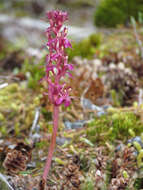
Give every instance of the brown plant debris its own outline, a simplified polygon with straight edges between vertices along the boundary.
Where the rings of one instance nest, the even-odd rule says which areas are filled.
[[[31,160],[32,149],[31,147],[27,145],[22,142],[21,142],[17,144],[14,149],[8,151],[6,155],[5,159],[3,163],[3,167],[7,170],[7,173],[13,175],[18,174],[18,172],[26,170],[27,163]]]
[[[132,73],[129,69],[124,69],[117,67],[114,65],[116,67],[110,67],[108,70],[106,77],[106,82],[109,89],[114,89],[120,97],[118,98],[121,99],[121,105],[124,106],[130,106],[135,101],[137,101],[139,92],[139,82],[137,78],[136,74]]]
[[[137,165],[135,163],[135,157],[134,153],[135,149],[132,147],[130,148],[126,146],[125,145],[122,149],[122,151],[117,152],[114,159],[112,163],[112,176],[111,182],[109,188],[111,190],[118,190],[122,189],[123,190],[127,188],[128,187],[132,187],[132,184],[134,184],[133,176],[134,174],[137,170]]]
[[[21,54],[21,50],[17,51],[13,51],[13,52],[8,54],[4,59],[0,61],[0,66],[5,70],[13,70],[15,67],[20,68],[21,68],[22,64],[24,60],[22,55]]]
[[[96,103],[96,101],[98,98],[103,96],[104,91],[104,87],[102,82],[100,78],[95,79],[97,80],[91,80],[90,85],[86,93],[85,94],[85,98],[86,98],[90,100],[94,103]]]
[[[81,183],[80,178],[81,175],[79,170],[80,168],[78,160],[78,157],[75,156],[74,158],[70,159],[68,163],[65,167],[63,173],[63,183],[61,189],[62,190],[66,190],[68,189],[73,190],[77,190],[81,189],[79,188]]]

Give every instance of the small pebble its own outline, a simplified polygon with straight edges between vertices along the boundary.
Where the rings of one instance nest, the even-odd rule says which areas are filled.
[[[137,136],[133,138],[128,140],[127,143],[130,144],[128,143],[133,144],[134,141],[135,143],[135,141],[139,143],[142,148],[143,148],[143,144],[142,140],[140,136]]]
[[[106,112],[102,111],[101,112],[97,112],[97,116],[100,117],[103,115],[105,115]]]
[[[113,107],[110,105],[105,105],[101,107],[105,110],[108,110],[106,109]]]
[[[122,144],[121,144],[117,145],[117,147],[115,148],[115,152],[117,152],[121,150],[123,150],[121,149],[125,146]]]
[[[138,153],[137,151],[134,151],[133,154],[135,157],[139,154]]]
[[[40,141],[41,137],[41,135],[36,132],[37,133],[32,134],[32,137],[31,137],[34,143],[36,143]]]
[[[58,144],[60,146],[64,145],[66,143],[70,142],[72,140],[70,138],[60,137],[56,137],[56,144]]]
[[[34,162],[29,163],[27,165],[27,169],[31,169],[36,168],[36,163]]]
[[[85,121],[83,120],[74,122],[66,121],[64,122],[65,128],[66,129],[68,130],[75,129],[83,128],[85,124]]]
[[[82,105],[84,109],[88,109],[97,111],[100,112],[98,111],[103,111],[103,108],[98,106],[97,106],[90,101],[89,99],[83,98]]]

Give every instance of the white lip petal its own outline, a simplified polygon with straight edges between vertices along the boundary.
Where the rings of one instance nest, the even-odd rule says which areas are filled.
[[[59,73],[58,72],[58,69],[54,67],[53,69],[55,74]]]

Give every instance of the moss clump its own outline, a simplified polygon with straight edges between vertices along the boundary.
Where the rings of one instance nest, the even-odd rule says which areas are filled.
[[[52,113],[48,111],[47,110],[46,108],[42,108],[41,111],[46,121],[51,121],[52,119]]]
[[[95,188],[94,189],[94,184],[93,180],[89,177],[88,177],[85,182],[85,183],[81,185],[81,190],[94,190]]]
[[[16,83],[12,83],[14,84],[9,85],[2,90],[0,91],[0,95],[7,95],[5,94],[6,92],[8,96],[9,93],[14,93],[18,92],[19,88],[19,85]]]
[[[67,52],[69,56],[70,61],[74,56],[80,56],[84,58],[92,58],[95,53],[97,48],[100,46],[102,39],[102,38],[101,34],[93,34],[91,35],[87,38],[77,43],[73,43],[72,46],[73,48],[72,49],[68,49]]]
[[[17,136],[22,135],[21,131],[26,129],[29,127],[31,127],[33,121],[34,115],[33,111],[34,112],[36,106],[38,106],[34,104],[35,95],[30,91],[28,91],[25,89],[21,87],[21,84],[13,83],[14,84],[10,84],[6,87],[0,90],[0,125],[1,125],[0,129],[0,133],[2,133],[2,135],[7,136],[9,133]],[[31,103],[31,97],[33,97],[33,101]]]
[[[135,181],[134,186],[134,190],[138,190],[142,188],[143,186],[143,178],[137,178]]]
[[[100,4],[98,8],[95,13],[94,17],[94,21],[95,25],[100,26],[112,27],[116,27],[119,24],[124,24],[127,22],[129,22],[131,16],[135,17],[137,20],[138,14],[138,13],[143,11],[143,5],[141,1],[142,0],[103,0]]]
[[[0,122],[5,120],[5,118],[3,114],[1,112],[0,114]]]
[[[26,59],[24,65],[23,63],[22,72],[26,74],[28,79],[28,87],[34,89],[36,89],[37,85],[38,87],[40,83],[39,84],[40,79],[42,79],[44,77],[45,73],[43,65],[45,64],[43,64],[44,62],[44,57],[38,64],[30,64],[28,59]],[[34,61],[35,60],[31,60],[32,62],[33,63]]]
[[[143,166],[143,150],[142,148],[139,152],[138,156],[137,157],[137,163],[139,168],[142,168]]]
[[[106,115],[99,118],[95,118],[95,120],[88,125],[88,128],[86,132],[87,137],[90,141],[94,143],[99,141],[100,142],[105,143],[106,141],[110,141],[112,142],[117,139],[126,141],[130,136],[130,129],[132,129],[134,131],[135,135],[140,135],[143,130],[143,125],[139,119],[134,113],[130,112],[118,112],[120,113],[115,113],[111,115]]]
[[[1,88],[0,95],[0,110],[3,110],[7,108],[8,109],[12,109],[13,111],[17,110],[17,107],[20,102],[21,97],[22,99],[22,94],[19,93],[20,89],[20,88],[17,83],[12,83],[14,84],[10,84],[6,87],[2,89]]]

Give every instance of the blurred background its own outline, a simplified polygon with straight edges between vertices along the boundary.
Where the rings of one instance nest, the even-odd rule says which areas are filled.
[[[46,22],[45,14],[48,10],[57,9],[64,10],[68,12],[69,16],[69,21],[66,23],[70,26],[69,29],[69,35],[74,39],[79,40],[89,35],[94,32],[95,28],[94,27],[94,22],[93,24],[95,8],[97,7],[98,1],[96,0],[91,0],[87,1],[83,0],[75,1],[77,0],[68,0],[70,1],[62,0],[10,0],[12,1],[0,0],[0,25],[1,29],[0,34],[7,38],[9,40],[14,42],[16,39],[16,42],[20,36],[24,41],[28,40],[28,46],[34,44],[39,46],[41,45],[40,33],[44,32],[45,28],[48,26]],[[28,34],[31,33],[31,35]]]
[[[98,32],[102,27],[102,31],[107,33],[111,31],[104,28],[115,28],[120,26],[124,26],[128,27],[130,24],[130,17],[132,16],[136,19],[141,21],[142,23],[143,17],[142,13],[143,9],[143,0],[129,0],[131,1],[123,0],[125,1],[119,0],[101,0],[103,1],[97,0],[43,0],[0,0],[0,35],[12,42],[20,44],[22,48],[25,45],[32,46],[32,45],[40,47],[43,42],[41,39],[41,35],[47,26],[46,22],[45,13],[49,10],[54,9],[58,9],[67,11],[69,15],[69,20],[66,25],[69,25],[69,36],[74,40],[78,41],[88,36],[93,33]]]

